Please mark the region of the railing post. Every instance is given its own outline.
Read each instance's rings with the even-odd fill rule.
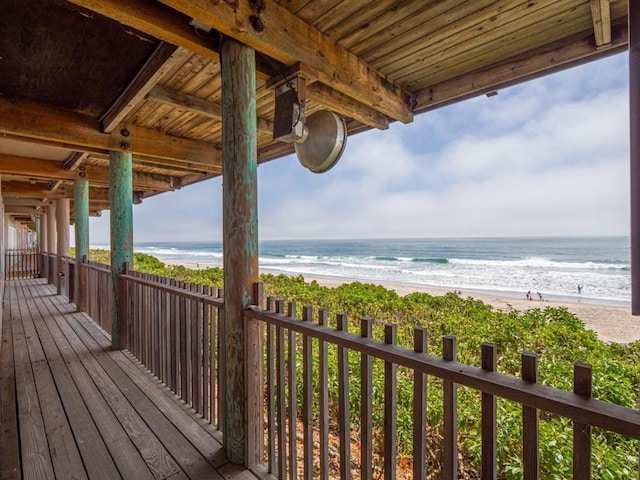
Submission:
[[[591,439],[591,427],[592,426],[574,421],[573,430],[573,479],[591,479],[591,452],[592,448]],[[577,362],[574,366],[574,393],[588,399],[592,396],[592,366],[581,362]]]
[[[385,385],[384,390],[384,478],[388,480],[396,479],[397,462],[397,372],[397,365],[389,361],[385,361],[384,366],[384,381]],[[395,346],[397,342],[397,326],[394,324],[386,323],[384,331],[384,341],[386,345]]]
[[[444,452],[443,467],[443,479],[448,480],[454,480],[458,478],[458,474],[457,419],[457,386],[453,381],[444,379],[443,382],[444,433],[443,448]],[[457,349],[456,338],[452,336],[443,336],[443,359],[446,361],[456,361],[457,353]]]
[[[427,380],[426,375],[416,370],[414,372],[414,393],[413,404],[414,402],[413,417],[414,424],[413,433],[413,478],[426,478],[426,439],[427,417]],[[416,327],[414,330],[414,352],[423,354],[427,352],[427,329]]]
[[[86,312],[87,308],[87,268],[86,257],[80,263],[76,265],[78,273],[78,283],[77,287],[78,295],[76,301],[77,308],[79,312]]]
[[[119,336],[118,348],[121,350],[129,348],[129,324],[128,299],[127,282],[125,276],[129,270],[129,266],[128,262],[125,266],[123,274],[118,275],[118,308]]]
[[[482,392],[481,401],[482,447],[482,478],[488,480],[497,478],[496,461],[497,450],[496,429],[496,396]],[[495,344],[485,343],[482,347],[481,357],[482,369],[489,372],[494,372],[496,369],[497,348]]]
[[[538,411],[535,407],[522,406],[523,431],[523,460],[524,480],[537,480],[539,477],[539,440]],[[528,382],[537,383],[538,379],[537,354],[524,352],[521,357],[521,361],[522,379]]]

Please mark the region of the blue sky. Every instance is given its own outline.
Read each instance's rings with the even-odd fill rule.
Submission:
[[[503,90],[491,98],[483,96],[417,116],[411,125],[395,123],[386,131],[374,130],[350,137],[341,161],[329,172],[319,175],[306,171],[293,155],[260,165],[258,171],[260,239],[393,238],[442,237],[607,235],[629,235],[628,71],[625,53]],[[147,199],[134,208],[134,242],[174,241],[221,241],[222,232],[222,195],[220,178]],[[90,221],[91,245],[108,245],[109,217],[108,211]]]

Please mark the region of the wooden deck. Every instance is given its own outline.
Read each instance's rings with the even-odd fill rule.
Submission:
[[[228,463],[216,432],[150,374],[127,352],[110,350],[110,338],[84,314],[80,313],[43,280],[16,280],[6,283],[0,359],[0,479],[154,479],[256,479],[254,475]]]

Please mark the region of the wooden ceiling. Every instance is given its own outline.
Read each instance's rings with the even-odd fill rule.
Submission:
[[[346,117],[350,134],[371,128],[386,129],[391,121],[410,122],[416,114],[627,49],[627,0],[107,0],[3,0],[0,4],[0,168],[2,195],[19,217],[55,198],[72,197],[74,178],[90,179],[90,211],[93,215],[108,207],[108,151],[127,150],[133,152],[135,201],[221,175],[221,88],[219,46],[222,36],[232,36],[256,49],[257,78],[258,162],[265,162],[293,152],[292,145],[272,139],[275,88],[284,76],[296,73],[306,80],[306,113],[328,108]],[[211,30],[193,27],[193,23],[209,26]]]

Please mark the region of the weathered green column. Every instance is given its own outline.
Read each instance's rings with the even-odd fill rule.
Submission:
[[[258,279],[257,172],[256,108],[255,89],[255,50],[226,37],[222,46],[221,57],[222,92],[223,206],[224,286],[224,316],[222,326],[222,347],[221,358],[224,375],[223,381],[224,415],[223,430],[226,453],[231,462],[250,467],[261,461],[263,440],[262,409],[262,350],[260,333],[257,324],[244,321],[244,311],[252,302],[253,285]]]
[[[47,216],[47,208],[42,208],[42,212],[40,215],[41,220],[40,225],[41,230],[39,247],[40,251],[40,266],[41,278],[48,278],[48,256],[46,259],[43,255],[43,252],[47,252],[47,241],[48,237],[47,224],[48,223]]]
[[[133,263],[133,219],[132,215],[133,201],[132,172],[132,157],[131,153],[111,151],[110,156],[110,241],[112,284],[111,312],[112,318],[112,348],[122,349],[120,332],[126,327],[121,322],[118,313],[119,298],[118,283],[118,275],[125,272],[126,265]]]
[[[76,179],[74,186],[74,203],[75,231],[75,258],[76,266],[74,272],[74,285],[75,291],[74,295],[76,306],[80,306],[80,301],[84,288],[80,281],[81,263],[85,262],[88,258],[89,246],[89,183],[87,179]]]
[[[56,254],[57,250],[56,212],[56,208],[55,203],[51,203],[47,210],[47,250],[50,255]],[[55,285],[57,277],[57,261],[52,257],[47,257],[46,261],[48,262],[48,283]]]
[[[36,216],[35,218],[36,236],[35,242],[35,246],[37,250],[40,250],[41,246],[41,220],[40,216]]]
[[[57,261],[57,274],[64,273],[66,274],[62,257],[69,256],[69,237],[70,215],[70,199],[64,198],[56,199],[56,215]],[[59,275],[55,280],[57,288],[57,294],[60,295],[62,290],[62,280]]]

